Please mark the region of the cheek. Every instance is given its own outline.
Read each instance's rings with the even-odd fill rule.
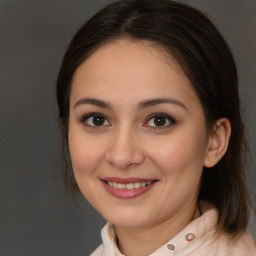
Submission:
[[[201,145],[193,143],[192,139],[189,143],[185,137],[176,138],[169,141],[169,143],[163,142],[160,148],[158,143],[155,148],[150,152],[151,158],[157,168],[157,169],[161,171],[161,180],[166,189],[161,192],[162,196],[162,200],[165,202],[166,206],[165,210],[169,211],[168,209],[172,207],[177,208],[181,207],[191,200],[196,198],[199,189],[201,176],[202,175],[204,154],[204,147],[202,143]]]
[[[75,174],[79,172],[79,175],[87,175],[95,170],[101,159],[103,154],[103,148],[97,140],[92,141],[82,134],[78,132],[76,132],[71,129],[69,133],[69,147],[72,165]]]
[[[167,175],[172,175],[170,176],[179,175],[183,175],[184,173],[189,176],[196,172],[201,173],[205,156],[206,148],[206,141],[201,138],[201,139],[194,134],[190,136],[185,136],[184,133],[179,136],[172,137],[171,136],[169,140],[165,138],[161,141],[154,143],[155,147],[150,147],[150,155],[153,162]]]

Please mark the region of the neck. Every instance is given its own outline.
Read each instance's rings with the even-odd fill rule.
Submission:
[[[138,228],[127,228],[115,226],[116,231],[118,239],[118,246],[121,253],[127,256],[146,256],[152,253],[171,239],[193,220],[199,217],[200,213],[197,205],[188,205],[176,214],[166,219],[158,221],[158,222],[146,227]]]

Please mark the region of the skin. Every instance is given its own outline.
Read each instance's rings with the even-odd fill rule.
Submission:
[[[224,154],[226,150],[230,133],[230,126],[228,120],[222,119],[217,121],[213,132],[209,133],[207,129],[202,106],[190,82],[174,59],[166,56],[158,47],[146,42],[137,42],[121,39],[105,45],[99,49],[76,70],[73,78],[70,99],[69,138],[69,146],[72,164],[76,180],[83,195],[104,218],[115,225],[120,251],[127,256],[148,255],[167,242],[195,218],[199,216],[197,204],[199,187],[203,166],[210,167],[217,163]],[[152,179],[156,181],[148,191],[134,198],[125,199],[116,197],[107,192],[101,180],[107,177]],[[99,113],[104,116],[103,123],[97,126],[93,123],[93,117],[85,117],[92,113]],[[156,104],[141,104],[153,99],[169,99],[169,101]],[[162,125],[158,126],[153,122],[157,119],[151,116],[156,113],[161,114],[160,119]],[[99,101],[107,102],[108,106],[103,106]],[[165,118],[163,114],[171,117],[171,119]],[[97,101],[88,101],[88,97]]]

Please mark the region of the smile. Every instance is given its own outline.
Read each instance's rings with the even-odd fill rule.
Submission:
[[[125,184],[119,183],[108,181],[107,180],[107,184],[112,187],[119,189],[129,189],[127,190],[136,189],[140,189],[138,188],[149,186],[154,181],[140,182]]]
[[[104,187],[109,194],[120,199],[129,199],[133,198],[138,197],[150,190],[152,188],[156,182],[157,184],[157,180],[131,178],[124,179],[116,178],[111,177],[113,178],[108,178],[101,180]]]

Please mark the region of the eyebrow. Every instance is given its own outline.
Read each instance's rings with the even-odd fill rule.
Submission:
[[[111,109],[112,108],[110,103],[106,101],[101,100],[93,98],[83,98],[79,100],[78,100],[75,104],[73,108],[77,107],[77,106],[85,104],[99,106],[97,107],[103,108],[107,108]]]
[[[166,103],[169,104],[174,104],[181,107],[185,109],[187,109],[187,107],[181,102],[177,100],[170,98],[155,98],[157,99],[153,99],[145,100],[143,101],[138,104],[138,109],[143,109],[149,107],[151,107],[157,105]]]
[[[157,105],[162,104],[173,104],[181,107],[187,110],[187,107],[181,102],[177,100],[170,98],[158,98],[154,99],[144,100],[139,103],[137,108],[139,109],[143,109]],[[82,98],[76,102],[73,108],[75,108],[80,105],[86,104],[90,105],[94,105],[101,108],[105,108],[112,109],[111,103],[107,101],[100,100],[95,98]]]

